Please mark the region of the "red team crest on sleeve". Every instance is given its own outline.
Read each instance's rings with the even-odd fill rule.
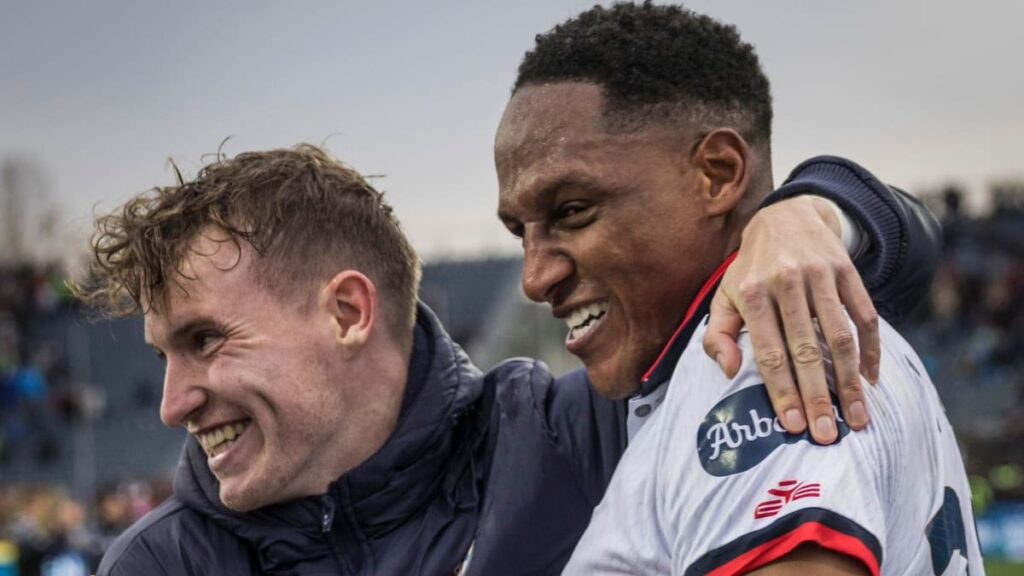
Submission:
[[[768,518],[775,516],[787,505],[793,501],[805,498],[817,498],[821,496],[821,488],[819,483],[800,482],[796,480],[785,480],[778,483],[777,487],[767,490],[771,498],[758,504],[754,511],[754,519]]]

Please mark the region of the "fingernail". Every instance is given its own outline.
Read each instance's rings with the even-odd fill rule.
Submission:
[[[716,363],[719,365],[722,370],[722,371],[727,373],[724,362],[724,358],[721,352],[717,353],[716,352],[715,359]]]
[[[878,383],[879,377],[879,365],[874,365],[871,370],[870,378],[869,379],[871,384],[874,385]]]
[[[851,403],[848,410],[849,414],[848,418],[851,424],[856,427],[861,427],[866,425],[868,421],[868,418],[865,407],[863,402],[858,400]]]
[[[786,428],[790,431],[795,431],[802,430],[806,425],[803,415],[800,410],[793,408],[784,413],[787,424]]]
[[[836,432],[834,424],[831,418],[823,415],[816,420],[817,435],[831,442],[834,437]]]

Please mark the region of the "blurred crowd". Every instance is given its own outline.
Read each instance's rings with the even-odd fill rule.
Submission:
[[[114,484],[103,489],[90,507],[73,498],[62,488],[51,486],[0,486],[0,576],[87,576],[94,573],[105,550],[121,532],[170,495],[170,482],[166,480],[148,481],[133,480]]]
[[[909,324],[900,328],[919,353],[939,391],[962,445],[975,490],[976,512],[981,514],[995,501],[1024,501],[1024,313],[1024,206],[1017,195],[996,196],[992,212],[984,218],[970,218],[961,213],[962,194],[954,188],[944,192],[940,206],[944,235],[944,254],[928,299]]]
[[[964,215],[959,191],[948,190],[932,206],[941,215],[945,237],[944,255],[928,300],[900,329],[921,355],[957,429],[971,477],[980,530],[989,552],[1002,545],[1000,522],[1017,522],[1007,533],[1024,528],[1024,412],[1024,235],[1024,194],[997,197],[993,211],[981,219]],[[65,431],[89,414],[88,387],[74,380],[60,331],[46,329],[47,324],[67,323],[74,315],[57,316],[73,307],[60,268],[55,266],[0,267],[0,576],[75,576],[91,574],[114,537],[170,494],[170,482],[165,478],[119,480],[100,489],[97,497],[71,497],[69,480],[58,478],[53,484],[7,483],[12,460],[46,470],[70,447]],[[143,412],[154,419],[154,398],[123,403],[114,411]],[[1000,553],[1012,558],[1024,553],[1024,545],[1011,549],[1015,539],[1008,536]]]
[[[8,464],[15,457],[27,455],[40,467],[54,462],[63,448],[56,430],[52,425],[54,418],[72,418],[74,391],[62,343],[39,334],[40,327],[71,300],[64,282],[65,276],[59,266],[21,266],[0,268],[0,465]]]
[[[970,478],[978,532],[985,558],[1024,562],[1024,354],[1024,185],[994,192],[991,213],[984,218],[970,218],[961,211],[963,194],[952,188],[937,197],[933,207],[942,217],[944,236],[944,254],[928,299],[910,323],[900,328],[919,353],[937,387],[960,442]]]

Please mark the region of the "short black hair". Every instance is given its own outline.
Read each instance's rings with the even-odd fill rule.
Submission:
[[[702,124],[733,127],[751,142],[762,141],[765,146],[770,142],[772,110],[769,84],[753,47],[742,41],[736,28],[678,6],[654,5],[648,1],[641,4],[619,3],[607,8],[596,6],[536,37],[536,46],[524,56],[512,93],[527,85],[566,81],[592,82],[601,86],[608,104],[606,112],[613,125],[628,129],[651,121],[680,117]]]

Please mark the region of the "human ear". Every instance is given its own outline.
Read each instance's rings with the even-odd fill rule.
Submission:
[[[744,138],[732,129],[721,128],[713,130],[703,137],[693,151],[692,163],[701,173],[704,184],[702,194],[707,214],[712,217],[730,214],[746,193],[749,181],[750,155],[749,147]]]
[[[345,270],[337,274],[326,284],[321,292],[321,305],[330,317],[334,338],[345,350],[354,352],[362,347],[368,340],[376,321],[377,301],[376,289],[372,281],[365,275],[355,270]]]

